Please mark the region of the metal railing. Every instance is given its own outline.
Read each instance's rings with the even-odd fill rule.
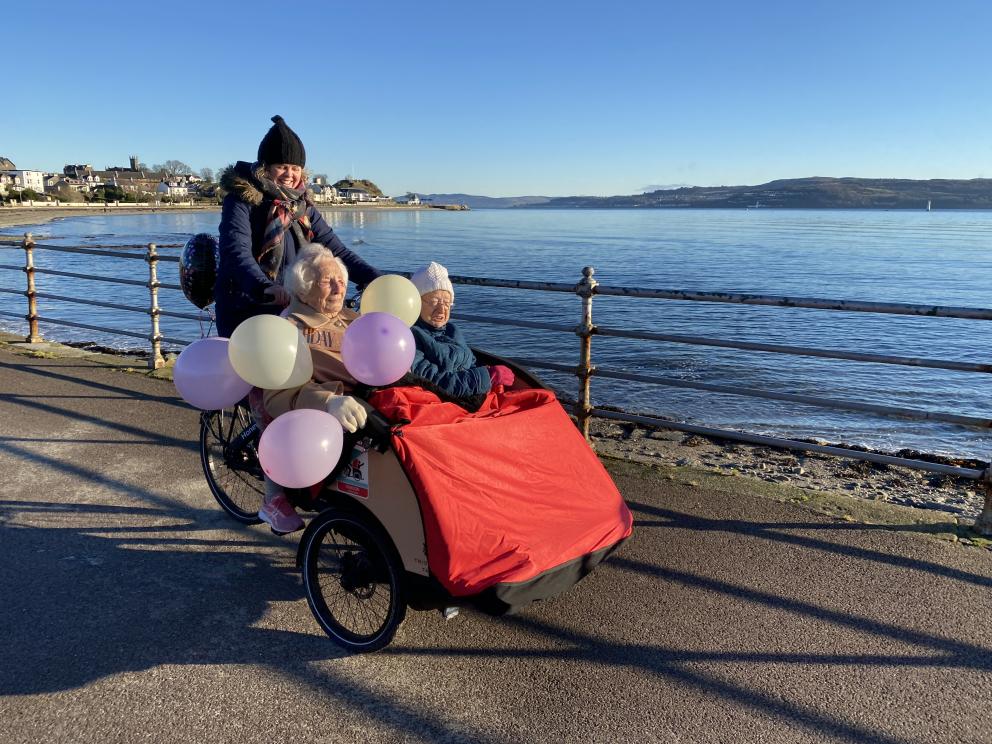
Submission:
[[[859,460],[918,469],[981,482],[985,489],[985,504],[975,526],[983,534],[992,534],[992,467],[968,468],[841,447],[684,423],[665,418],[593,407],[590,394],[591,380],[596,377],[755,398],[791,402],[838,410],[854,411],[905,419],[945,422],[976,429],[992,429],[992,419],[942,412],[786,393],[676,379],[600,367],[592,363],[591,342],[593,336],[602,336],[864,362],[992,374],[992,365],[949,360],[874,354],[693,336],[655,333],[597,326],[592,321],[592,303],[595,296],[608,296],[779,307],[981,320],[992,320],[992,309],[730,293],[690,292],[678,290],[602,286],[595,280],[593,267],[584,267],[582,279],[576,284],[497,280],[474,277],[449,276],[454,284],[574,293],[582,299],[581,322],[576,326],[458,313],[458,320],[573,333],[580,338],[579,363],[575,366],[551,363],[545,360],[515,357],[515,361],[525,366],[571,374],[578,378],[579,388],[574,413],[581,432],[589,440],[589,420],[594,417],[653,426],[716,438],[805,452],[815,452]]]
[[[160,349],[163,342],[186,346],[192,341],[162,336],[158,319],[163,316],[209,322],[210,315],[162,310],[159,304],[158,292],[160,288],[182,290],[179,285],[158,281],[158,262],[179,263],[179,256],[159,256],[158,247],[177,248],[183,244],[167,244],[119,245],[112,248],[44,245],[36,243],[28,232],[21,244],[25,254],[24,266],[0,264],[0,269],[23,271],[26,276],[26,292],[0,287],[0,293],[23,294],[27,297],[28,311],[26,316],[0,311],[1,316],[23,318],[28,322],[27,342],[36,343],[43,340],[37,326],[41,322],[147,340],[151,346],[147,365],[152,369],[159,369],[166,364]],[[81,254],[145,261],[149,267],[147,281],[57,270],[37,267],[34,262],[34,254],[36,250]],[[37,291],[36,275],[49,275],[97,282],[144,287],[150,292],[148,308]],[[111,327],[90,324],[38,315],[38,298],[145,314],[149,316],[151,330],[147,334]]]
[[[983,374],[992,373],[992,365],[939,359],[897,356],[601,327],[593,324],[593,299],[598,296],[608,296],[764,306],[980,320],[992,320],[992,309],[836,300],[829,299],[602,286],[595,280],[593,267],[585,267],[577,284],[507,280],[450,275],[453,284],[574,294],[581,299],[581,319],[577,325],[458,313],[456,318],[470,322],[569,333],[579,337],[578,365],[568,365],[541,359],[513,358],[524,366],[572,374],[578,379],[578,395],[572,407],[580,431],[589,441],[591,417],[649,425],[722,439],[919,469],[982,482],[985,488],[985,506],[975,526],[983,534],[992,534],[992,468],[968,468],[841,447],[685,423],[653,415],[593,407],[590,385],[595,377],[779,401],[921,421],[938,421],[977,429],[992,429],[992,419],[951,413],[705,383],[599,367],[592,362],[592,337],[601,336],[842,360],[951,370]],[[158,319],[163,316],[204,321],[207,315],[162,310],[158,300],[158,288],[181,289],[179,285],[158,282],[157,262],[179,262],[178,256],[159,256],[156,245],[82,248],[36,244],[28,233],[22,243],[26,259],[23,267],[0,264],[0,269],[24,270],[28,284],[25,292],[0,287],[0,292],[24,294],[28,301],[28,315],[0,314],[28,320],[28,342],[39,342],[38,322],[53,323],[149,340],[151,346],[148,367],[162,367],[161,342],[186,345],[191,341],[161,336]],[[149,266],[148,281],[80,274],[34,267],[33,251],[46,250],[144,260]],[[150,307],[146,308],[37,292],[35,275],[44,274],[148,287]],[[147,334],[38,316],[37,297],[149,314],[151,327]],[[120,248],[142,248],[143,253],[127,252]],[[409,272],[391,272],[409,276]]]

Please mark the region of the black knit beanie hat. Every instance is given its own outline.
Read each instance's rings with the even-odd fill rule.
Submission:
[[[288,127],[281,116],[277,115],[271,119],[274,123],[260,143],[258,151],[258,161],[268,165],[277,164],[286,164],[304,166],[306,157],[305,150],[302,142],[293,130]]]

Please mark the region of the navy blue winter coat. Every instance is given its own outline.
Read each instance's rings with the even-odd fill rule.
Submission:
[[[222,208],[219,245],[219,264],[215,289],[215,298],[218,333],[227,337],[242,321],[255,315],[267,313],[276,314],[283,309],[263,293],[275,283],[261,269],[255,256],[261,248],[271,202],[258,187],[251,164],[240,162],[221,175],[221,184],[227,192]],[[313,242],[322,244],[343,261],[349,272],[349,279],[361,287],[381,274],[343,244],[315,207],[309,205],[306,212],[313,232]],[[296,235],[288,228],[284,236],[284,260],[296,255],[298,248]]]
[[[450,322],[439,330],[419,318],[411,328],[416,345],[415,357],[411,369],[412,374],[424,378],[454,397],[461,398],[488,393],[491,387],[491,381],[487,367],[480,366],[461,332]]]

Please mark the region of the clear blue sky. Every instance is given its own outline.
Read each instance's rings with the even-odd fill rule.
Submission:
[[[992,178],[992,2],[921,1],[649,2],[608,1],[528,2],[240,2],[166,0],[123,4],[86,2],[6,3],[2,15],[4,70],[0,83],[0,153],[22,168],[60,170],[65,163],[124,164],[132,152],[149,164],[177,158],[198,169],[252,158],[273,114],[280,113],[303,138],[312,171],[373,179],[389,194],[413,191],[508,195],[628,194],[656,184],[749,184],[810,175],[925,178]]]

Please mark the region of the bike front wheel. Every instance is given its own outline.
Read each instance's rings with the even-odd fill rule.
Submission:
[[[368,518],[338,510],[327,510],[316,517],[307,533],[302,551],[302,566],[305,591],[310,609],[326,633],[339,645],[353,652],[369,652],[383,648],[391,642],[406,612],[400,564],[391,542]]]
[[[201,414],[199,444],[203,471],[212,494],[223,509],[233,518],[243,524],[257,524],[261,522],[257,514],[262,505],[264,496],[264,483],[262,471],[258,458],[259,427],[254,422],[247,406],[242,402],[234,407],[215,411],[205,411]]]

